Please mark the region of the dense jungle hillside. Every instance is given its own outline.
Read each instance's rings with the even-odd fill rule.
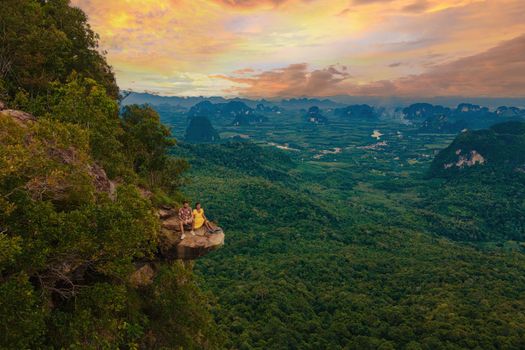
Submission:
[[[246,143],[232,143],[224,145],[178,146],[177,154],[188,158],[192,164],[187,191],[207,204],[207,208],[230,232],[228,243],[221,251],[198,262],[197,269],[219,302],[214,314],[219,326],[227,335],[227,347],[238,349],[466,349],[519,349],[524,340],[525,257],[522,249],[507,239],[517,239],[506,225],[495,223],[494,218],[504,213],[506,223],[517,223],[523,219],[523,208],[508,212],[498,208],[495,214],[486,214],[483,210],[513,198],[517,202],[521,196],[501,190],[492,197],[482,197],[483,202],[472,203],[473,190],[431,178],[379,180],[374,175],[347,185],[348,177],[316,172],[312,167],[283,157],[282,151]],[[466,236],[476,225],[486,236]],[[472,210],[470,218],[459,216],[458,210]],[[488,239],[498,247],[482,246],[480,242]],[[475,244],[446,239],[475,240]],[[524,188],[520,181],[512,188]],[[253,161],[253,153],[258,153],[257,161]],[[515,232],[524,233],[521,225]]]
[[[147,106],[128,105],[119,116],[118,88],[111,68],[97,49],[97,36],[90,28],[82,11],[69,6],[68,1],[8,1],[1,2],[0,33],[0,349],[97,349],[178,348],[193,349],[220,348],[221,337],[210,314],[207,296],[200,291],[189,263],[162,261],[158,252],[160,224],[157,212],[158,205],[174,205],[180,201],[181,173],[188,167],[185,161],[168,156],[167,151],[175,142],[155,111]],[[134,283],[132,277],[140,262],[154,261],[156,277],[146,284]]]

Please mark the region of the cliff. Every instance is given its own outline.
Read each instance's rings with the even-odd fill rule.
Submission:
[[[10,131],[11,135],[4,134],[5,141],[0,134],[0,140],[12,143],[11,138],[16,138],[22,140],[16,144],[28,150],[28,159],[33,158],[34,167],[43,168],[30,180],[24,186],[34,199],[46,199],[57,202],[63,202],[70,197],[72,178],[82,178],[92,185],[95,193],[106,194],[111,201],[115,201],[117,188],[121,184],[109,178],[103,168],[89,158],[82,149],[69,145],[65,146],[60,144],[59,140],[53,140],[41,135],[36,135],[40,121],[30,114],[22,111],[5,109],[4,104],[0,101],[0,122],[11,127]],[[223,245],[225,235],[221,229],[211,235],[202,228],[196,231],[194,236],[188,233],[182,241],[177,212],[175,208],[165,206],[156,210],[156,215],[159,221],[159,229],[156,239],[157,247],[155,255],[135,262],[136,270],[130,276],[131,283],[136,286],[148,285],[152,280],[159,266],[164,263],[176,260],[193,260],[203,256]],[[89,264],[81,259],[77,259],[73,261],[61,260],[48,268],[52,273],[43,273],[43,282],[54,288],[64,282],[73,283],[84,280]],[[52,169],[60,168],[65,175],[55,178],[50,175],[57,172]],[[152,195],[148,190],[142,189],[140,195],[147,200]],[[94,195],[91,193],[82,191],[81,195]],[[6,143],[6,147],[14,147],[10,144]],[[21,177],[21,173],[16,176]]]
[[[170,262],[176,260],[188,261],[197,259],[207,254],[220,247],[224,244],[225,235],[222,229],[213,233],[208,233],[206,229],[202,228],[195,230],[195,236],[186,231],[186,237],[182,240],[177,211],[173,208],[169,207],[162,207],[158,212],[161,223],[161,230],[159,235],[158,254],[155,259],[148,261],[136,262],[136,270],[130,276],[130,282],[136,287],[142,287],[147,286],[152,283],[158,269],[162,262]]]
[[[159,210],[159,216],[161,221],[162,227],[159,239],[159,253],[162,258],[169,260],[177,259],[188,260],[192,260],[200,257],[223,245],[225,236],[222,229],[212,234],[207,233],[205,227],[195,230],[195,236],[186,231],[186,237],[181,241],[180,226],[177,211],[169,207],[165,207]]]

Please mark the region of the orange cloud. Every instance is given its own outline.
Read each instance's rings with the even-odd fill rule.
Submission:
[[[422,96],[472,96],[525,97],[525,34],[512,40],[504,42],[497,46],[482,53],[437,66],[432,68],[427,72],[419,75],[402,78],[395,81],[395,94],[399,95]],[[387,92],[383,90],[383,94]]]
[[[269,5],[274,6],[278,6],[286,2],[291,1],[289,0],[214,0],[216,3],[228,6],[237,7],[250,7],[267,6]]]
[[[253,97],[274,97],[278,96],[282,97],[303,96],[326,96],[335,94],[336,91],[341,91],[341,84],[350,77],[347,66],[330,66],[326,68],[309,71],[307,63],[291,64],[284,68],[267,71],[248,77],[218,75],[212,76],[212,78],[225,79],[244,86],[229,90],[229,92],[236,91],[242,95]]]
[[[240,69],[233,72],[233,73],[237,75],[241,75],[250,74],[255,72],[255,70],[251,68],[243,68],[245,69]]]
[[[310,67],[328,67],[336,63],[352,67],[352,79],[337,75],[332,79],[324,69],[307,69],[303,71],[302,86],[297,82],[290,82],[300,94],[312,92],[316,83],[322,92],[348,90],[354,85],[374,87],[374,91],[380,89],[379,81],[395,81],[404,77],[427,73],[430,66],[452,62],[494,46],[501,42],[525,33],[525,1],[521,0],[169,0],[165,1],[151,0],[71,0],[72,4],[81,8],[85,11],[94,30],[100,34],[102,49],[108,52],[108,60],[117,73],[117,80],[121,88],[139,91],[152,90],[167,94],[185,95],[241,93],[240,87],[252,85],[225,79],[211,79],[210,76],[222,75],[237,78],[254,78],[262,72],[270,72],[279,67],[287,67],[297,62],[305,62]],[[280,74],[297,74],[297,68],[284,69]],[[255,71],[230,74],[248,66]],[[286,93],[293,93],[293,89],[282,89]]]
[[[228,92],[234,91],[244,96],[255,97],[330,96],[344,94],[367,96],[459,96],[472,97],[481,96],[504,97],[525,97],[525,34],[512,40],[504,42],[499,45],[484,52],[448,63],[435,66],[424,73],[391,80],[382,80],[361,84],[355,83],[345,66],[341,67],[330,66],[324,69],[309,70],[308,65],[304,63],[290,65],[284,68],[267,71],[248,77],[219,75],[212,78],[225,79],[242,85]]]

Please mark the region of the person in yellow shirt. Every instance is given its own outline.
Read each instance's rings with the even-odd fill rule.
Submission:
[[[193,211],[193,230],[198,229],[202,227],[203,226],[205,226],[208,231],[213,233],[216,229],[212,227],[210,223],[207,219],[205,215],[204,210],[199,202],[198,201],[195,205],[195,209]]]

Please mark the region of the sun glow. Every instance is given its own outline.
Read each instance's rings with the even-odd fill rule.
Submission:
[[[254,81],[263,74],[266,80],[271,72],[281,72],[291,65],[307,63],[305,74],[322,71],[333,65],[348,66],[348,73],[343,80],[335,79],[325,74],[326,79],[320,89],[307,89],[308,93],[323,95],[333,93],[356,93],[355,87],[377,86],[378,82],[391,82],[426,73],[433,69],[470,56],[481,54],[506,41],[520,37],[525,31],[525,23],[520,14],[525,13],[525,2],[518,0],[464,0],[448,1],[426,0],[212,0],[129,1],[122,0],[72,0],[73,4],[85,10],[93,27],[100,35],[102,48],[108,52],[108,59],[115,69],[120,86],[140,91],[148,90],[170,95],[201,95],[248,94],[266,96],[270,91],[256,91]],[[239,85],[236,71],[249,69],[248,79]],[[285,80],[275,78],[276,88],[288,84]],[[517,92],[525,95],[521,85]]]

